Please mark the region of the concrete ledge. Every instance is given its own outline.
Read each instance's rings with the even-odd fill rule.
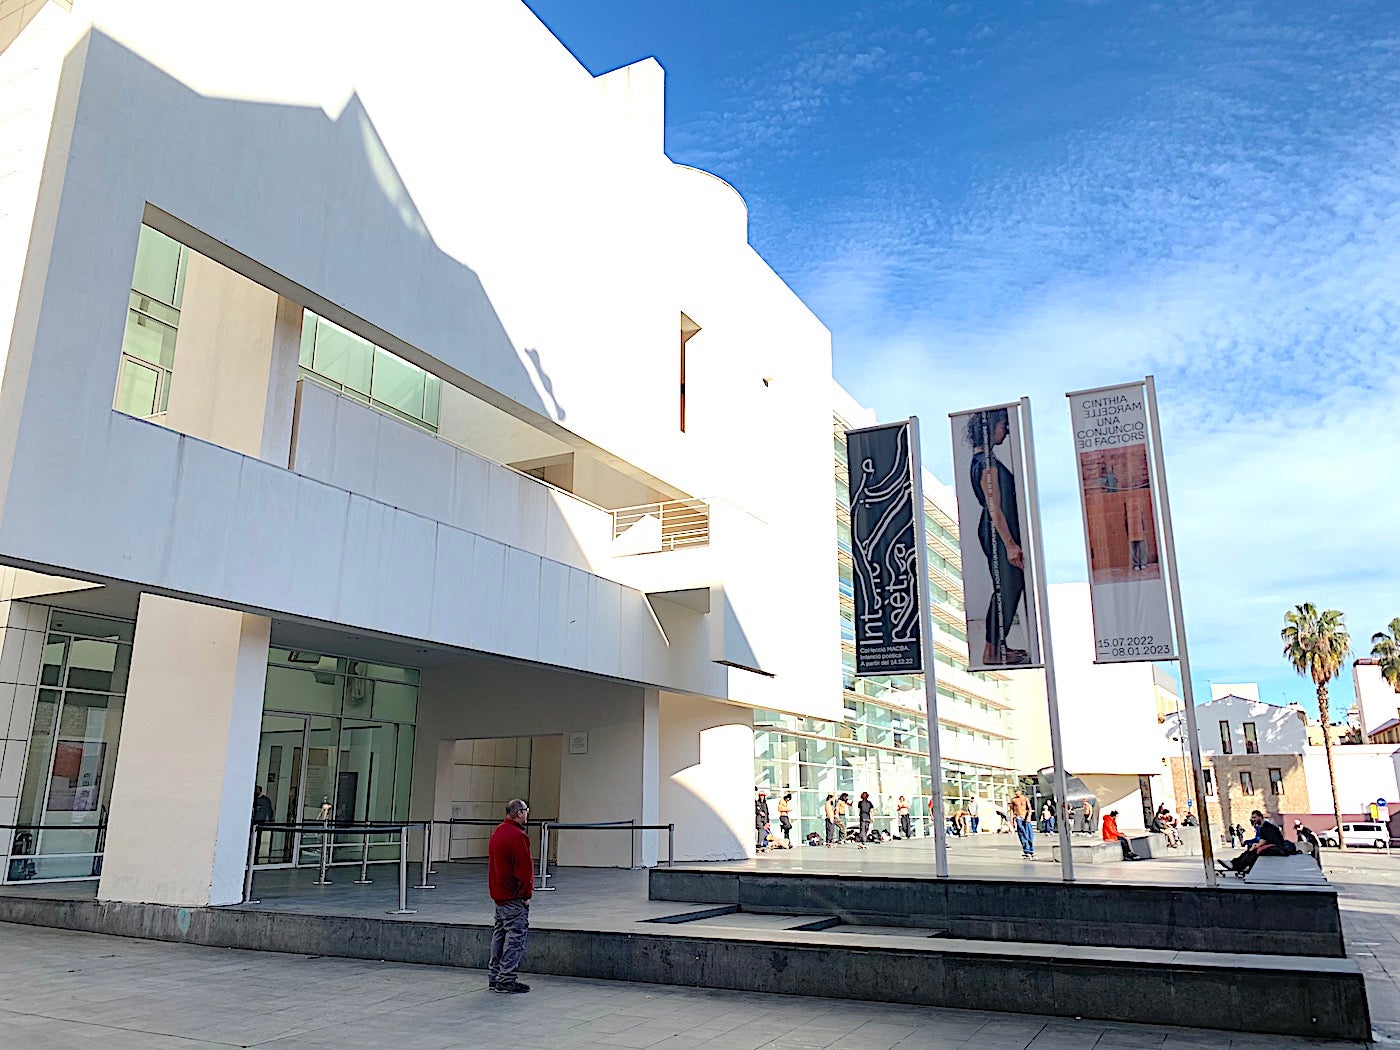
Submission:
[[[676,926],[651,926],[645,933],[544,927],[533,929],[523,968],[532,973],[826,997],[838,986],[844,999],[969,1008],[984,1004],[986,987],[1003,989],[995,1004],[999,1010],[1362,1041],[1370,1038],[1370,1020],[1362,974],[1352,961],[1184,952],[988,943],[786,931],[780,937],[735,930],[698,935]],[[163,906],[0,896],[0,920],[125,936],[225,947],[480,968],[488,961],[491,927],[235,909],[185,909]]]
[[[1073,843],[1071,847],[1072,855],[1075,864],[1091,864],[1122,863],[1122,850],[1118,844],[1099,841],[1085,844]],[[1051,856],[1056,863],[1060,862],[1061,853],[1059,845],[1055,842],[1052,846]]]
[[[649,872],[650,898],[656,900],[738,905],[742,911],[838,916],[844,923],[944,929],[953,937],[1072,945],[1343,958],[1346,954],[1336,893],[1330,886],[1248,886],[1231,879],[1214,889],[1078,882],[954,878],[943,880],[801,872],[657,868]]]

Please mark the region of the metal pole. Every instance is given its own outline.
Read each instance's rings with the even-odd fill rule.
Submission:
[[[1065,767],[1054,665],[1048,590],[1048,581],[1044,578],[1045,558],[1038,497],[1038,489],[1029,398],[1023,397],[1020,402],[1027,509],[1031,528],[1033,552],[1032,564],[1033,572],[1032,585],[1035,589],[1045,675],[1056,802],[1057,829],[1060,847],[1062,880],[1068,883],[1075,880],[1067,805],[1067,772]],[[1036,814],[1032,813],[1028,817],[1033,820]]]
[[[416,913],[407,908],[408,866],[407,856],[408,834],[408,826],[400,826],[399,831],[399,869],[398,892],[398,909],[390,914],[403,915]]]
[[[1144,381],[1154,461],[1161,500],[1159,509],[1177,645],[1187,729],[1193,767],[1192,774],[1196,798],[1200,803],[1198,819],[1202,843],[1202,855],[1207,887],[1216,887],[1217,879],[1202,761],[1177,567],[1176,557],[1154,377],[1149,374]]]
[[[430,851],[429,824],[425,822],[424,829],[422,863],[422,877],[421,882],[416,888],[422,890],[435,889],[428,881],[430,862]]]
[[[920,648],[923,673],[931,793],[930,798],[933,808],[936,878],[949,878],[945,824],[945,812],[936,692],[936,678],[929,582],[929,569],[922,480],[922,463],[919,422],[917,416],[911,416],[908,427],[917,570],[919,574],[918,595],[920,606]]]
[[[541,822],[541,845],[539,885],[536,889],[540,891],[553,890],[556,888],[548,885],[548,857],[550,838],[550,822]]]
[[[367,871],[369,848],[369,838],[370,832],[366,829],[362,843],[362,860],[360,877],[354,884],[361,885],[372,884],[372,880],[368,880]]]
[[[429,844],[431,844],[432,834],[432,829],[436,821],[431,820],[425,823],[425,831]],[[425,869],[428,875],[435,875],[436,871],[432,866],[431,849],[427,854],[428,860]],[[449,833],[449,842],[450,840],[450,831]]]
[[[331,885],[331,881],[327,879],[328,858],[329,820],[328,818],[323,825],[320,853],[319,868],[319,877],[312,885]]]
[[[256,852],[259,836],[258,830],[255,826],[250,833],[250,842],[247,866],[245,877],[242,903],[253,904],[261,902],[252,899],[252,893],[254,873],[254,867],[256,860]]]
[[[668,824],[668,853],[667,866],[671,868],[674,864],[674,843],[675,823]]]

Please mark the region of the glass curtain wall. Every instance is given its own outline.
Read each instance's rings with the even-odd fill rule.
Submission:
[[[135,623],[55,610],[50,615],[16,823],[31,826],[15,832],[5,881],[96,878],[100,872]]]
[[[822,833],[822,807],[827,794],[869,792],[875,805],[876,829],[895,830],[897,797],[904,794],[911,807],[916,834],[931,834],[928,818],[930,783],[922,676],[913,675],[863,678],[855,677],[853,583],[844,419],[834,418],[834,473],[838,540],[837,569],[840,600],[844,716],[839,722],[804,718],[771,711],[755,711],[756,785],[774,795],[793,792],[795,831]],[[983,829],[994,830],[995,820],[987,805],[1003,808],[1015,788],[1014,737],[1004,676],[968,672],[956,523],[935,504],[925,500],[925,524],[927,533],[946,809],[950,813],[977,798],[983,800]]]
[[[257,786],[271,800],[272,823],[350,822],[391,822],[407,820],[420,672],[416,669],[311,652],[273,648],[269,654]],[[320,835],[267,832],[259,837],[259,860],[266,864],[316,862],[321,845]],[[331,839],[334,861],[359,861],[364,837],[343,833]],[[396,836],[391,833],[369,837],[371,859],[397,859]]]

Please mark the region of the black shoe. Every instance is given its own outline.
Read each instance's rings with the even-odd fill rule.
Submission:
[[[493,990],[499,993],[528,993],[530,990],[530,985],[515,980],[504,982],[499,982],[494,986]]]

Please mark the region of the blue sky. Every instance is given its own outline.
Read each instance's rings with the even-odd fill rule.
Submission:
[[[1303,600],[1345,611],[1358,655],[1369,655],[1369,636],[1400,613],[1400,352],[1400,6],[1390,1],[1315,3],[1296,0],[1146,3],[1051,0],[875,3],[610,0],[527,0],[581,62],[596,74],[651,55],[667,69],[667,154],[726,178],[749,202],[751,242],[833,332],[836,378],[884,418],[922,416],[927,465],[947,479],[946,412],[1029,395],[1033,403],[1050,579],[1086,578],[1064,391],[1156,375],[1197,694],[1211,682],[1259,681],[1267,700],[1313,702],[1312,689],[1281,661],[1278,638],[1284,610]],[[1332,686],[1334,718],[1352,701],[1349,673]]]

